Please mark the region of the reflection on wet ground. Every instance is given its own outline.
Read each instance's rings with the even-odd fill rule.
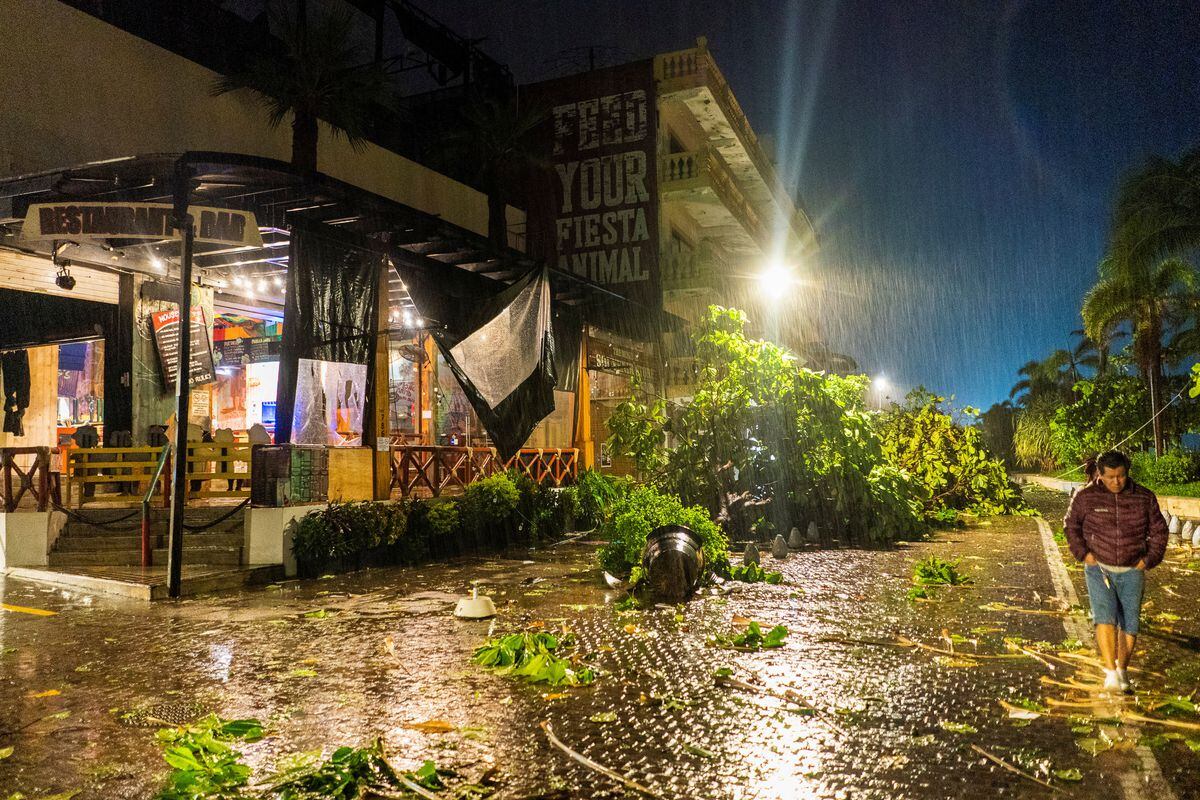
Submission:
[[[414,767],[428,757],[473,779],[495,766],[502,781],[497,798],[525,798],[560,790],[563,797],[623,797],[626,790],[570,760],[550,745],[538,724],[546,719],[567,745],[671,798],[1045,797],[1052,791],[983,759],[972,743],[1012,763],[1080,770],[1082,782],[1068,786],[1079,797],[1104,796],[1137,761],[1129,750],[1115,749],[1092,758],[1077,747],[1067,719],[1011,720],[997,700],[1043,697],[1046,666],[1032,659],[969,659],[969,653],[1004,654],[1004,636],[1061,643],[1065,636],[1062,616],[980,608],[995,603],[1030,610],[1058,610],[1035,521],[1006,519],[887,550],[811,550],[765,565],[785,572],[784,586],[729,584],[683,605],[620,613],[592,567],[593,546],[583,543],[516,556],[410,569],[387,569],[155,605],[82,595],[10,579],[0,582],[5,605],[57,611],[56,616],[0,611],[0,731],[0,747],[13,746],[13,755],[0,762],[0,798],[18,790],[30,797],[79,789],[79,799],[152,796],[166,772],[148,718],[185,718],[203,708],[227,717],[256,717],[270,724],[271,736],[243,748],[249,764],[266,769],[283,753],[365,743],[379,734],[398,767]],[[563,690],[523,684],[482,671],[468,661],[493,622],[456,620],[449,611],[474,580],[500,607],[496,632],[528,625],[569,626],[604,675],[592,686]],[[959,558],[975,583],[938,592],[936,603],[906,599],[913,561],[931,554]],[[788,645],[775,651],[739,652],[708,646],[710,636],[729,630],[734,615],[789,626]],[[1168,775],[1179,797],[1197,796],[1196,759],[1181,742],[1170,742]],[[712,673],[725,666],[740,680],[798,692],[819,714],[760,692],[716,684]],[[1147,638],[1148,664],[1159,671],[1198,657],[1174,642]],[[1161,592],[1151,581],[1157,613],[1175,601],[1176,631],[1197,631],[1194,605]],[[1182,598],[1200,597],[1200,571],[1154,575]],[[955,637],[956,656],[869,643],[901,636],[943,648]],[[431,720],[450,722],[453,733],[426,733],[405,726]]]

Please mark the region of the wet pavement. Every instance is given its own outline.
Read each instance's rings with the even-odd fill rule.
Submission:
[[[1043,675],[1065,682],[1074,670],[1051,660],[971,657],[1010,654],[1003,638],[1060,644],[1068,634],[1034,519],[1001,519],[886,550],[810,550],[764,566],[785,572],[784,585],[730,584],[679,607],[617,612],[621,593],[603,587],[593,566],[594,545],[582,544],[416,569],[384,569],[152,606],[0,578],[0,603],[57,615],[0,610],[0,749],[12,745],[14,754],[0,762],[0,798],[21,790],[29,799],[78,789],[78,799],[151,797],[168,771],[153,737],[156,719],[184,719],[206,709],[228,718],[257,717],[270,725],[267,739],[240,747],[253,767],[266,770],[284,753],[365,744],[380,735],[397,767],[412,768],[429,758],[473,781],[494,767],[498,798],[627,796],[626,789],[578,764],[553,747],[538,724],[547,720],[566,745],[670,798],[851,798],[1050,797],[1056,792],[989,761],[971,745],[1081,797],[1120,796],[1119,783],[1136,789],[1145,769],[1129,742],[1092,757],[1075,742],[1101,730],[1064,716],[1014,720],[997,701],[1080,697],[1041,683]],[[454,619],[449,612],[474,579],[498,602],[497,633],[534,625],[569,627],[602,675],[593,686],[557,689],[493,675],[469,662],[494,623]],[[1175,563],[1150,575],[1151,615],[1168,612],[1158,636],[1145,636],[1147,667],[1182,680],[1200,671],[1200,657],[1187,637],[1196,634],[1200,571],[1174,555]],[[913,561],[932,555],[957,558],[975,583],[936,591],[933,603],[907,600]],[[735,616],[790,628],[786,647],[743,653],[709,645],[711,637],[731,630]],[[1177,798],[1200,797],[1200,759],[1181,741],[1165,741],[1155,751]],[[1066,500],[1046,495],[1038,498],[1054,525]],[[718,685],[712,674],[724,666],[749,686]],[[452,732],[430,733],[406,726],[435,720],[455,726]],[[1079,783],[1047,777],[1049,770],[1080,770]],[[789,687],[808,707],[778,698]],[[1082,575],[1071,573],[1082,596]]]

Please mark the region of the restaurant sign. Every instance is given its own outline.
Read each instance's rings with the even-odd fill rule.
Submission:
[[[131,203],[72,202],[29,205],[23,225],[22,235],[25,240],[82,239],[141,239],[158,240],[174,238],[177,234],[172,223],[173,205],[165,203]],[[260,247],[263,243],[253,212],[232,209],[189,205],[188,212],[196,226],[195,241],[208,243]]]

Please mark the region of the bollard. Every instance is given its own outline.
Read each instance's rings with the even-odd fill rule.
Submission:
[[[790,549],[798,550],[803,546],[804,542],[798,527],[793,526],[790,531],[787,543]]]
[[[756,565],[760,563],[760,551],[758,547],[755,543],[751,542],[747,544],[743,554],[742,565],[756,564]]]
[[[787,543],[781,535],[777,535],[774,540],[772,546],[772,554],[774,558],[783,560],[787,558],[789,551]]]
[[[674,603],[684,601],[696,591],[706,569],[701,539],[687,527],[678,525],[667,525],[656,529],[649,534],[643,553],[642,566],[646,576],[646,584],[651,593],[663,601]]]

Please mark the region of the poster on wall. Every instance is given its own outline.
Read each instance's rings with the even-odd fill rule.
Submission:
[[[156,347],[162,369],[164,387],[169,390],[174,389],[178,362],[178,339],[179,313],[177,308],[150,314]],[[189,364],[189,387],[193,388],[210,383],[214,380],[214,364],[203,307],[193,307],[191,316]]]
[[[569,271],[606,286],[625,297],[656,309],[662,305],[658,264],[659,239],[657,181],[655,84],[651,59],[532,85],[524,95],[534,107],[547,110],[541,139],[553,173],[544,178],[549,184],[530,188],[528,225],[532,253]]]
[[[291,441],[297,444],[341,446],[361,446],[362,442],[367,375],[367,365],[301,358],[298,362],[296,391],[293,412]]]

